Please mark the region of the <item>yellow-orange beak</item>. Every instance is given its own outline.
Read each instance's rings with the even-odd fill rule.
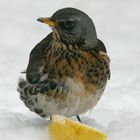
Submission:
[[[37,21],[47,24],[50,26],[55,26],[56,24],[56,22],[47,17],[41,17],[37,19]]]

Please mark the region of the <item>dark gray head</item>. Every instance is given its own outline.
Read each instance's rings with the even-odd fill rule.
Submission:
[[[57,11],[49,18],[39,18],[38,20],[45,23],[46,23],[53,27],[52,28],[54,32],[55,33],[65,42],[70,40],[70,42],[76,40],[84,40],[84,42],[89,44],[90,46],[94,47],[97,43],[97,37],[95,28],[94,24],[89,16],[83,12],[77,9],[73,8],[64,8]]]

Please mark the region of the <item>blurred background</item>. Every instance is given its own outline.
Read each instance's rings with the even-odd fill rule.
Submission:
[[[30,50],[52,30],[49,27],[36,21],[37,18],[41,16],[50,16],[57,10],[64,7],[75,7],[87,13],[93,20],[96,27],[98,38],[104,42],[111,60],[111,78],[103,95],[100,101],[94,110],[85,114],[82,118],[85,122],[106,132],[112,140],[140,140],[140,134],[139,132],[140,128],[140,26],[140,1],[138,0],[84,0],[73,0],[69,1],[63,0],[50,0],[52,1],[44,0],[37,1],[31,0],[16,0],[12,1],[8,0],[0,0],[0,78],[0,139],[7,140],[16,140],[20,138],[20,140],[37,140],[46,136],[45,132],[47,131],[46,122],[35,114],[29,111],[20,100],[16,90],[18,78],[23,76],[19,73],[27,68]]]

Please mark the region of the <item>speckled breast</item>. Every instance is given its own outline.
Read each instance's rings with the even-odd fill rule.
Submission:
[[[47,61],[46,65],[43,70],[44,74],[47,73],[47,79],[53,79],[60,83],[63,87],[51,93],[51,99],[49,96],[48,101],[44,103],[46,107],[47,108],[43,110],[50,115],[54,113],[64,115],[69,117],[71,116],[80,114],[85,112],[88,110],[93,108],[99,100],[104,90],[109,74],[109,70],[108,61],[109,61],[106,54],[102,52],[99,52],[96,57],[91,54],[91,53],[81,50],[76,46],[66,46],[62,44],[53,44],[54,46],[49,50],[47,55],[45,59],[45,61]],[[47,100],[47,96],[46,99]]]

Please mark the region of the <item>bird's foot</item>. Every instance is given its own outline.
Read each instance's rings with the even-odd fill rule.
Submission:
[[[81,118],[77,115],[76,117],[78,121],[82,123]]]

